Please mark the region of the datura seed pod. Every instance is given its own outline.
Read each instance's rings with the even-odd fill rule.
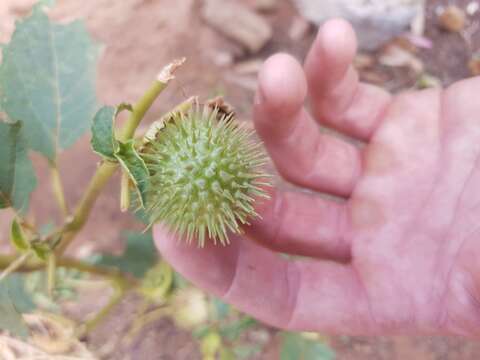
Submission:
[[[150,187],[146,209],[152,222],[160,221],[190,242],[195,238],[202,248],[209,237],[214,243],[228,244],[227,232],[241,233],[240,224],[248,224],[248,219],[259,216],[254,209],[254,200],[260,197],[267,197],[262,187],[268,186],[267,175],[260,170],[266,158],[260,143],[251,140],[252,131],[235,121],[232,114],[223,112],[219,107],[193,105],[189,110],[172,112],[148,144],[142,155],[150,175]]]

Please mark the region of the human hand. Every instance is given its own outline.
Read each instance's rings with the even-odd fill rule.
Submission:
[[[393,97],[379,88],[359,83],[351,64],[356,51],[356,39],[352,28],[343,20],[331,20],[322,27],[308,55],[303,69],[290,55],[279,54],[268,59],[261,70],[255,106],[255,126],[279,172],[287,180],[304,188],[343,197],[345,201],[336,201],[310,193],[280,189],[273,190],[272,199],[261,205],[259,211],[263,218],[247,228],[245,237],[232,236],[228,247],[208,245],[203,250],[180,242],[160,225],[155,227],[155,241],[161,253],[178,271],[195,284],[261,320],[281,328],[348,334],[458,334],[477,337],[480,332],[480,195],[480,78],[465,80],[444,90],[436,89],[406,93]],[[319,130],[317,122],[366,143],[363,147]],[[315,259],[288,260],[277,252],[308,256]],[[303,108],[307,93],[312,109],[312,116]]]

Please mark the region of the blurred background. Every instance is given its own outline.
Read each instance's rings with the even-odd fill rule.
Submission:
[[[165,0],[58,0],[49,15],[62,23],[84,18],[91,34],[102,46],[102,54],[98,67],[97,96],[102,103],[114,105],[123,101],[133,102],[138,98],[163,66],[178,57],[187,56],[187,63],[178,73],[177,79],[154,106],[147,119],[152,121],[176,104],[192,95],[199,95],[203,98],[221,94],[234,106],[240,119],[250,122],[252,101],[256,85],[256,75],[263,61],[274,52],[287,51],[302,61],[315,35],[318,25],[330,17],[343,17],[352,22],[357,30],[360,48],[355,63],[362,80],[385,88],[393,92],[446,85],[458,80],[480,74],[480,0]],[[128,344],[118,341],[125,333],[134,316],[140,300],[133,295],[126,298],[87,342],[88,347],[103,354],[102,358],[121,359],[201,359],[198,342],[191,332],[182,330],[164,317],[142,329],[142,334]],[[439,359],[480,359],[480,344],[454,338],[384,337],[370,338],[341,336],[317,338],[325,344],[324,354],[311,359]],[[101,197],[85,230],[71,250],[72,254],[83,257],[101,252],[122,253],[126,243],[120,234],[123,229],[143,229],[130,214],[120,214],[118,201],[119,183],[115,179]],[[70,203],[77,201],[96,167],[98,159],[89,149],[89,137],[86,136],[61,157],[61,168]],[[283,357],[281,336],[272,329],[256,324],[243,334],[242,342],[255,348],[242,354],[244,359],[279,359],[293,359],[297,357]],[[36,169],[39,173],[40,185],[35,192],[32,203],[40,223],[50,221],[49,215],[57,212],[55,204],[49,201],[51,193],[46,164],[34,155]],[[7,43],[14,28],[14,20],[29,14],[34,0],[0,0],[0,42]],[[102,299],[102,292],[89,289],[88,295],[78,294],[80,304],[66,309],[73,316],[95,310]],[[0,214],[0,227],[7,230],[10,219],[8,215]],[[0,249],[9,246],[0,242]]]

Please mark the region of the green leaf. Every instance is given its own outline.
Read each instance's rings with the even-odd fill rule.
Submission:
[[[236,360],[236,354],[231,350],[227,348],[223,347],[220,350],[219,356],[220,360]]]
[[[36,307],[25,290],[23,282],[23,277],[17,274],[11,274],[9,277],[0,283],[0,329],[7,330],[13,335],[25,338],[28,336],[28,329],[21,315],[21,313],[33,310]]]
[[[334,353],[327,345],[317,341],[307,339],[297,333],[292,333],[286,332],[282,333],[283,343],[281,349],[281,353],[280,360],[332,360],[336,357]]]
[[[183,289],[188,287],[192,285],[182,276],[182,275],[177,272],[174,272],[173,275],[173,287],[177,289]]]
[[[22,123],[18,122],[14,123],[6,123],[0,121],[0,209],[12,206],[20,212],[25,212],[28,207],[29,199],[30,195],[37,183],[34,171],[30,160],[28,157],[26,143],[23,134],[22,127]]]
[[[241,360],[245,359],[249,359],[261,352],[262,348],[260,345],[256,344],[241,344],[243,345],[238,345],[233,348],[234,359]]]
[[[228,340],[230,341],[234,341],[245,331],[249,328],[258,323],[256,320],[252,318],[247,316],[243,316],[242,318],[232,324],[229,324],[220,328],[220,334]]]
[[[149,185],[149,173],[145,163],[141,157],[140,157],[135,148],[135,144],[134,140],[130,140],[125,143],[118,142],[119,147],[117,152],[115,154],[123,169],[129,176],[135,187],[138,193],[138,198],[142,207],[143,207],[146,201],[146,198]]]
[[[14,305],[11,299],[7,288],[4,284],[0,283],[0,328],[8,331],[12,334],[20,337],[25,338],[28,336],[28,329],[21,315],[17,310]]]
[[[158,260],[157,252],[153,243],[153,239],[151,231],[144,234],[132,232],[125,233],[126,239],[127,239],[125,252],[120,256],[115,256],[107,254],[99,256],[96,260],[95,258],[93,262],[99,265],[114,267],[118,268],[122,271],[130,273],[136,277],[140,278],[144,276],[148,269],[150,269]]]
[[[116,159],[114,154],[118,147],[118,143],[114,135],[114,119],[116,115],[116,108],[108,106],[104,106],[98,110],[94,118],[91,130],[92,132],[91,144],[93,151],[104,157],[112,160]]]
[[[36,306],[26,288],[25,283],[25,275],[20,274],[16,273],[12,273],[6,279],[2,280],[8,284],[9,293],[11,298],[15,303],[15,307],[19,312],[23,313],[30,312],[36,308]]]
[[[222,320],[222,319],[226,318],[229,313],[230,309],[230,305],[222,301],[218,298],[217,297],[213,297],[211,302],[213,306],[214,314],[214,319],[217,320]]]
[[[77,21],[66,25],[52,23],[42,9],[45,4],[36,4],[30,17],[16,23],[16,28],[10,43],[2,48],[3,61],[0,67],[1,106],[11,119],[21,120],[25,122],[25,134],[30,147],[46,156],[49,160],[54,161],[59,150],[68,148],[87,130],[96,107],[95,88],[97,49],[91,40],[83,24]]]
[[[120,112],[126,110],[133,111],[132,105],[126,103],[122,103],[116,107],[106,106],[101,107],[97,112],[94,117],[91,130],[92,133],[91,144],[93,151],[100,155],[109,159],[110,160],[116,160],[115,153],[118,149],[119,145],[115,137],[114,126],[115,119]]]
[[[207,325],[204,324],[200,325],[191,331],[192,336],[195,338],[199,339],[203,337],[209,332],[211,331],[211,327],[208,323]]]
[[[43,310],[50,312],[57,313],[61,313],[61,303],[65,300],[69,301],[78,299],[78,294],[81,290],[76,287],[76,280],[84,280],[87,276],[87,274],[74,269],[69,269],[61,267],[56,267],[56,282],[53,296],[49,295],[47,287],[45,286],[48,280],[48,276],[45,270],[35,271],[21,276],[25,279],[25,289],[29,297],[31,297],[31,301]]]
[[[30,244],[16,218],[12,221],[10,232],[10,237],[11,243],[19,252],[23,252],[26,251],[30,249]]]
[[[48,256],[52,250],[49,244],[45,242],[33,242],[32,240],[32,250],[33,250],[35,254],[40,260],[45,261],[47,260]]]
[[[139,199],[138,191],[134,190],[136,191],[130,191],[130,207],[129,211],[133,213],[134,217],[143,224],[148,225],[152,222],[145,208],[141,206],[141,203]]]

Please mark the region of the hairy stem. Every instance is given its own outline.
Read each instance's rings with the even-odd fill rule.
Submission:
[[[1,281],[7,277],[10,273],[17,271],[20,269],[32,254],[31,251],[27,251],[29,252],[24,253],[16,258],[12,257],[9,262],[5,266],[3,271],[0,275],[0,281]]]
[[[64,190],[60,174],[58,168],[57,163],[50,165],[52,185],[53,194],[62,213],[66,218],[69,214],[69,211],[65,196]]]

